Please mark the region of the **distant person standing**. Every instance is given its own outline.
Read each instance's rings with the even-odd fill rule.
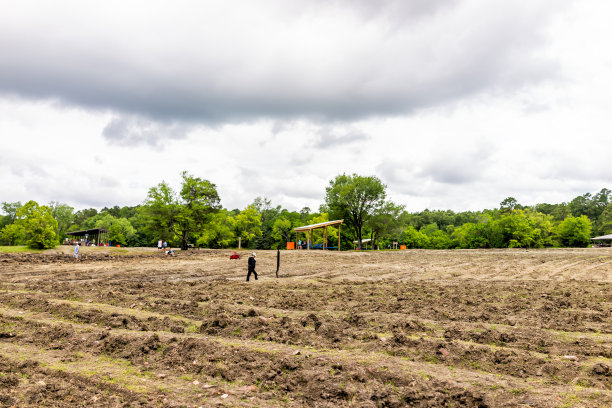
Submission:
[[[251,273],[254,275],[254,279],[256,280],[258,279],[257,274],[255,270],[256,264],[256,253],[253,252],[251,256],[251,257],[248,258],[248,272],[246,280],[248,283]]]
[[[78,262],[79,254],[79,243],[77,242],[75,243],[74,254],[74,261],[77,262]]]
[[[163,251],[165,252],[167,248],[167,243],[164,239],[163,244]]]
[[[158,242],[158,252],[161,252],[162,250],[162,245],[163,241],[160,239]]]

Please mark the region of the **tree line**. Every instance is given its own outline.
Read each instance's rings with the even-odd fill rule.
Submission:
[[[478,211],[427,210],[409,213],[404,206],[387,199],[386,187],[378,177],[341,174],[332,179],[326,188],[324,201],[316,212],[305,206],[299,211],[290,211],[272,203],[267,197],[257,197],[243,209],[226,209],[222,207],[216,185],[208,180],[183,172],[180,186],[174,188],[164,181],[150,188],[142,203],[135,206],[92,208],[75,211],[70,205],[57,202],[41,205],[35,202],[2,202],[0,220],[0,245],[26,245],[32,248],[51,248],[64,241],[67,232],[95,228],[107,228],[112,243],[124,246],[154,246],[160,238],[177,247],[236,248],[240,240],[242,248],[265,249],[285,248],[286,242],[296,239],[292,228],[338,219],[345,219],[341,237],[341,249],[361,248],[363,240],[369,239],[371,247],[385,249],[397,242],[411,248],[443,249],[462,248],[511,248],[584,247],[589,245],[591,236],[612,234],[612,213],[611,190],[604,188],[595,194],[585,193],[568,202],[556,204],[542,203],[530,206],[521,205],[514,197],[505,198],[497,208]],[[338,243],[338,228],[328,227],[328,243]],[[322,230],[315,230],[311,238],[314,245],[323,242]]]

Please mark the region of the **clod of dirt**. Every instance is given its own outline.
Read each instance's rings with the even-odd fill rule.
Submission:
[[[594,366],[593,366],[592,370],[594,374],[607,376],[610,375],[610,367],[603,363],[599,363]]]
[[[494,354],[494,363],[497,364],[507,364],[511,362],[514,356],[515,358],[516,354],[516,353],[512,351],[501,350],[497,350]]]
[[[16,387],[19,383],[19,379],[18,375],[14,374],[7,374],[1,373],[5,375],[0,376],[0,389],[5,388],[11,388]]]
[[[315,330],[318,330],[322,324],[318,318],[314,313],[311,313],[305,317],[301,322],[302,326],[306,327],[307,326],[309,321],[312,321]]]
[[[552,364],[545,364],[538,370],[537,375],[540,376],[546,375],[551,376],[556,376],[559,371],[559,367],[556,366]]]
[[[393,333],[393,339],[395,343],[400,344],[406,344],[408,341],[407,337],[400,331],[398,330],[394,330]]]

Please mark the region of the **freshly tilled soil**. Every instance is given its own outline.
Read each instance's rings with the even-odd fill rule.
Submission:
[[[82,262],[75,263],[68,253],[0,254],[0,406],[205,406],[216,404],[232,406],[513,407],[603,407],[612,404],[612,253],[608,250],[474,251],[417,251],[338,253],[307,251],[282,252],[280,279],[274,278],[276,252],[258,251],[259,281],[246,283],[246,258],[229,261],[229,250],[179,252],[174,259],[147,249],[114,251],[85,248]]]

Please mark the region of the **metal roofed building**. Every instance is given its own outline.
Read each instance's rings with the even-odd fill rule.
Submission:
[[[612,246],[612,234],[607,234],[609,235],[605,235],[597,237],[591,238],[592,241],[599,241],[597,242],[606,241],[611,241],[610,243]]]
[[[96,244],[96,246],[103,245],[107,245],[109,242],[109,231],[103,228],[96,228],[84,230],[67,232],[66,235],[71,236],[78,241],[88,240],[91,242]]]

